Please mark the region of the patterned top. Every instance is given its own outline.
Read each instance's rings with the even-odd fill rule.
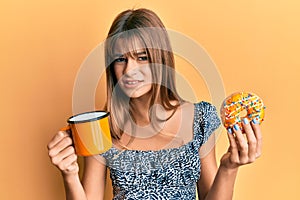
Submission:
[[[194,105],[194,111],[193,134],[193,139],[189,142],[177,148],[164,149],[153,151],[155,150],[120,150],[114,147],[101,155],[106,159],[106,163],[110,170],[110,176],[112,180],[114,200],[130,200],[151,199],[192,200],[196,199],[196,183],[200,177],[200,169],[201,165],[199,155],[199,148],[206,142],[208,138],[220,124],[220,120],[217,114],[215,107],[209,103],[203,101]]]

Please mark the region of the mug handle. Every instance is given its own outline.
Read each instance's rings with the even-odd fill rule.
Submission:
[[[73,134],[72,136],[71,126],[69,125],[66,126],[60,129],[60,131],[64,131],[68,132],[72,140],[73,140]]]
[[[60,129],[60,131],[70,131],[71,129],[70,125],[68,125]]]

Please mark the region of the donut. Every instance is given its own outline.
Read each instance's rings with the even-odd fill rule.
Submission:
[[[253,120],[254,118],[261,124],[264,119],[265,111],[265,107],[261,98],[256,95],[252,93],[246,92],[236,92],[227,97],[223,102],[221,108],[221,119],[223,124],[226,129],[231,128],[235,125],[233,124],[238,124],[241,130],[243,131],[242,123],[242,119],[247,117],[249,121]]]

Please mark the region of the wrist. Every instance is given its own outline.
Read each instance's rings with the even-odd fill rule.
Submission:
[[[219,171],[222,173],[227,174],[231,176],[232,175],[236,175],[238,171],[239,167],[231,168],[229,168],[223,165],[220,165],[219,167]]]
[[[63,179],[65,183],[72,183],[78,181],[80,181],[78,173],[72,173],[70,174],[62,173]]]

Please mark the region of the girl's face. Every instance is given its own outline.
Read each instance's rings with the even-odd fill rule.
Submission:
[[[149,59],[145,49],[139,48],[133,52],[127,54],[117,53],[114,56],[114,66],[113,64],[115,75],[119,85],[124,92],[128,97],[134,98],[138,98],[144,95],[150,91],[152,87],[152,75],[151,70],[149,64]],[[122,52],[122,47],[121,49],[122,44],[116,44],[116,48],[115,52]]]

